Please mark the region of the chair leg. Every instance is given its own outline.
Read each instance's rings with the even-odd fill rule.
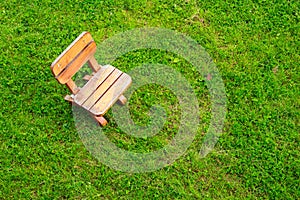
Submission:
[[[125,105],[127,101],[127,98],[123,95],[121,95],[118,100],[118,103],[122,105]]]
[[[104,127],[105,126],[107,125],[107,120],[102,116],[94,116],[94,117],[100,125]]]

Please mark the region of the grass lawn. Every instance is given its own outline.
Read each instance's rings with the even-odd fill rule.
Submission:
[[[231,3],[220,1],[208,2],[189,0],[162,1],[156,0],[150,1],[110,0],[106,1],[60,0],[20,1],[13,0],[0,2],[0,96],[0,199],[62,199],[66,198],[77,199],[200,199],[204,198],[211,199],[296,199],[300,199],[299,124],[299,62],[300,31],[299,24],[299,1],[260,1],[250,2],[235,1]],[[223,133],[213,151],[201,160],[198,155],[203,137],[209,126],[210,118],[210,107],[209,94],[203,78],[195,74],[190,63],[174,54],[157,50],[140,50],[128,53],[117,59],[113,64],[123,71],[127,71],[142,63],[160,63],[168,65],[179,71],[188,79],[196,94],[199,101],[201,123],[194,141],[184,155],[171,165],[154,172],[132,174],[113,170],[93,157],[84,146],[76,130],[71,107],[63,98],[68,92],[67,88],[56,81],[49,67],[54,60],[82,31],[90,31],[98,45],[106,39],[124,31],[144,27],[157,27],[171,29],[188,35],[204,47],[213,59],[224,81],[227,95],[227,115]],[[147,123],[148,117],[147,113],[152,104],[161,104],[170,109],[165,110],[170,117],[167,124],[158,135],[148,140],[138,139],[120,132],[109,111],[107,117],[111,121],[106,129],[108,137],[120,147],[131,151],[144,152],[162,148],[178,129],[178,117],[180,110],[173,111],[173,106],[178,104],[176,97],[168,89],[154,85],[148,85],[137,90],[130,101],[131,108],[130,113],[137,124]]]

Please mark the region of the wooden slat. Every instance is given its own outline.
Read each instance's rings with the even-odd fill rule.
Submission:
[[[130,86],[131,82],[131,77],[126,74],[122,74],[118,79],[105,93],[100,99],[89,111],[96,115],[103,115],[118,99],[126,89]]]
[[[103,81],[105,81],[108,76],[112,73],[115,68],[111,66],[103,66],[92,78],[89,82],[87,82],[85,86],[75,95],[75,103],[79,105],[82,105],[86,100],[97,88]]]
[[[93,41],[93,39],[90,33],[86,32],[84,32],[79,36],[77,37],[57,59],[52,63],[51,68],[53,73],[55,77],[60,74],[77,55],[91,42]]]
[[[96,51],[96,44],[95,42],[91,42],[83,51],[81,51],[79,55],[66,67],[64,71],[63,71],[56,77],[59,82],[63,84],[64,84],[69,81],[74,74],[85,64]]]
[[[89,110],[97,101],[108,89],[120,76],[122,73],[122,72],[116,69],[108,76],[108,77],[93,93],[82,105],[85,109]]]

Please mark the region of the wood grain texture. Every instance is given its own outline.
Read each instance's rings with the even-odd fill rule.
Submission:
[[[52,63],[51,68],[53,73],[55,77],[59,75],[68,65],[85,47],[93,41],[93,39],[90,33],[88,32],[84,32],[76,38],[67,48],[64,52],[62,52],[58,58]]]
[[[90,112],[96,115],[104,115],[107,111],[118,99],[123,93],[130,85],[132,81],[130,76],[124,73],[123,73],[109,89],[107,90],[90,110]]]
[[[82,105],[87,99],[87,98],[91,96],[94,91],[96,90],[99,85],[101,85],[114,70],[115,68],[111,66],[103,66],[85,85],[75,96],[75,103],[79,104],[77,105]]]
[[[96,44],[95,42],[91,42],[85,49],[83,49],[71,63],[57,76],[56,77],[59,82],[63,84],[64,84],[69,81],[74,74],[87,62],[96,51]]]
[[[102,83],[93,93],[81,106],[88,110],[99,100],[102,96],[114,83],[121,75],[123,73],[119,70],[115,69]]]

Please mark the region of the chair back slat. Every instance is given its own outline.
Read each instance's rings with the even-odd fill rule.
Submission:
[[[59,82],[63,84],[67,83],[78,70],[92,57],[96,51],[96,44],[95,42],[91,42],[83,51],[78,54],[79,55],[72,60],[67,66],[56,78]]]
[[[91,58],[92,58],[96,50],[96,45],[93,39],[90,34],[91,33],[85,32],[84,32],[79,36],[78,36],[76,40],[74,40],[70,46],[52,63],[51,68],[52,72],[57,80],[61,83],[63,84],[67,83],[78,70]]]

